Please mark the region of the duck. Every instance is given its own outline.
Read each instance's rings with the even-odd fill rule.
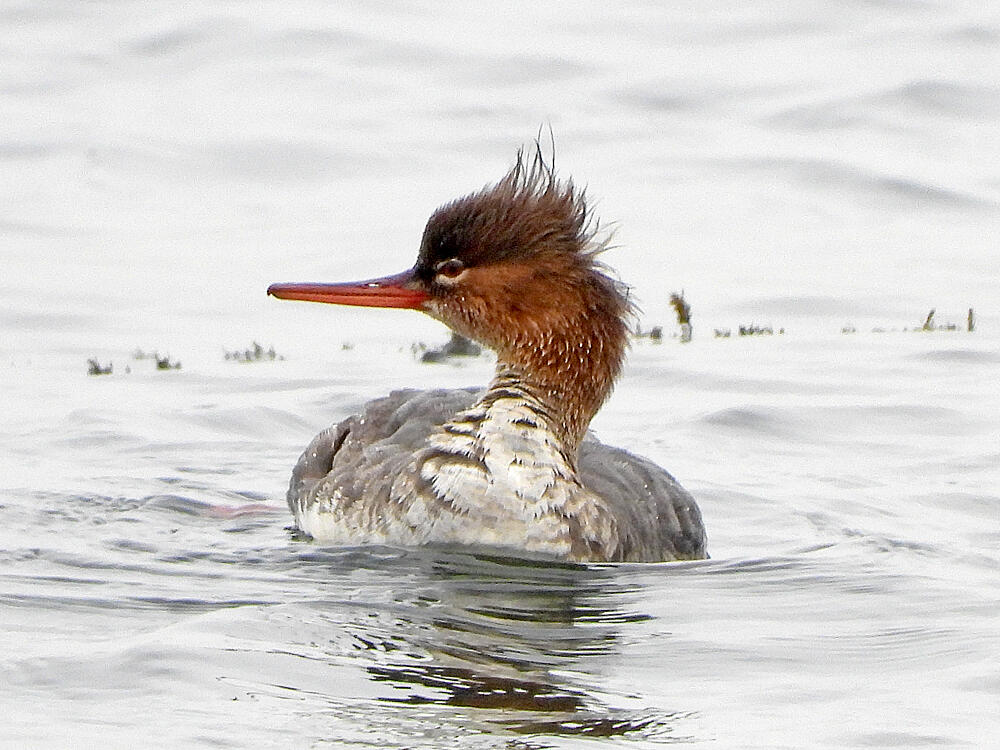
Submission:
[[[402,273],[351,283],[272,283],[267,294],[280,299],[421,311],[496,353],[495,374],[486,388],[399,390],[367,403],[359,412],[320,432],[307,446],[293,469],[286,497],[298,531],[317,542],[335,545],[441,546],[502,551],[507,554],[571,562],[656,562],[707,559],[706,534],[697,501],[672,475],[652,461],[598,441],[588,426],[610,395],[623,367],[634,310],[628,290],[598,258],[610,242],[589,207],[586,192],[558,175],[537,144],[533,156],[520,149],[514,164],[499,181],[440,207],[427,220],[414,266]]]

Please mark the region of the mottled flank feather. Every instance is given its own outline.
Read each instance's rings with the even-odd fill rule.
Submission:
[[[648,460],[601,443],[589,433],[582,442],[578,458],[578,481],[569,482],[568,491],[552,491],[558,484],[545,481],[543,474],[559,466],[566,470],[565,456],[550,465],[530,460],[545,441],[528,422],[523,423],[520,466],[497,478],[501,486],[510,478],[522,487],[522,504],[510,504],[490,496],[485,456],[469,455],[466,440],[449,441],[450,436],[476,434],[484,421],[475,390],[403,390],[369,403],[362,412],[319,434],[304,452],[293,472],[287,499],[302,529],[325,541],[343,544],[457,544],[511,548],[571,560],[654,561],[704,558],[706,541],[697,504],[672,476]],[[519,484],[527,472],[536,483]],[[482,494],[463,491],[477,486]],[[441,465],[453,467],[442,474]]]

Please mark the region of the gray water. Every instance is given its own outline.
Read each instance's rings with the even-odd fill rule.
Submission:
[[[1000,249],[999,19],[989,3],[549,4],[490,9],[456,3],[0,4],[0,399],[0,746],[12,747],[652,748],[672,744],[743,748],[992,747],[1000,736],[1000,388]],[[636,341],[617,391],[592,425],[600,438],[662,463],[700,500],[713,559],[684,565],[550,565],[469,550],[326,547],[295,537],[282,497],[292,464],[314,433],[392,388],[474,386],[490,377],[489,356],[441,366],[417,363],[410,346],[447,339],[439,325],[407,311],[360,311],[276,302],[263,294],[271,281],[367,278],[409,266],[426,216],[439,204],[502,176],[518,146],[552,124],[560,171],[586,185],[601,217],[618,225],[609,261],[636,290],[644,326],[665,325],[665,342]],[[683,289],[694,310],[695,340],[682,346],[675,338],[666,296]],[[257,340],[283,358],[245,365],[223,356]],[[180,361],[181,369],[158,371],[136,348]],[[737,337],[738,324],[771,325],[772,336]],[[110,375],[87,376],[88,358],[115,365]],[[930,308],[943,330],[919,331]],[[979,325],[964,331],[969,306]]]

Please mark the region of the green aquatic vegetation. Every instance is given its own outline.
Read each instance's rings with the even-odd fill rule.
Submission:
[[[243,350],[224,350],[224,356],[226,360],[246,363],[272,361],[280,361],[284,360],[284,356],[277,354],[273,345],[266,349],[256,341],[253,341],[250,347]]]
[[[172,361],[168,355],[163,357],[156,355],[155,359],[156,361],[156,370],[177,370],[181,369],[181,363],[178,361]]]
[[[648,331],[644,331],[641,326],[637,325],[635,330],[632,335],[633,337],[638,339],[647,338],[655,343],[660,343],[663,338],[663,330],[662,326],[656,325],[652,326]]]
[[[692,336],[691,317],[691,308],[684,298],[683,289],[680,294],[672,293],[670,297],[670,304],[674,308],[681,331],[681,342],[684,343],[691,341]]]
[[[424,363],[438,363],[452,357],[474,357],[482,354],[482,348],[471,340],[456,333],[452,332],[450,340],[445,344],[437,349],[429,350],[422,343],[410,348],[415,353],[421,351],[420,361]]]
[[[747,325],[740,325],[738,329],[739,336],[767,336],[774,335],[774,330],[771,325],[759,326],[753,322]],[[784,328],[779,328],[778,333],[779,335],[784,333]]]
[[[105,375],[112,374],[113,370],[113,362],[109,362],[106,366],[101,365],[99,361],[95,358],[91,358],[87,360],[88,362],[88,375],[94,376],[99,375]]]

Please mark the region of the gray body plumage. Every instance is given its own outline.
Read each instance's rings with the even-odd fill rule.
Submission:
[[[547,426],[544,408],[511,382],[499,388],[478,392],[471,390],[397,391],[367,404],[363,411],[320,433],[308,446],[293,471],[287,498],[299,528],[318,540],[341,544],[453,544],[505,548],[570,560],[655,561],[706,558],[704,529],[696,502],[671,475],[648,460],[601,443],[589,433],[583,440],[577,456],[567,456]]]

